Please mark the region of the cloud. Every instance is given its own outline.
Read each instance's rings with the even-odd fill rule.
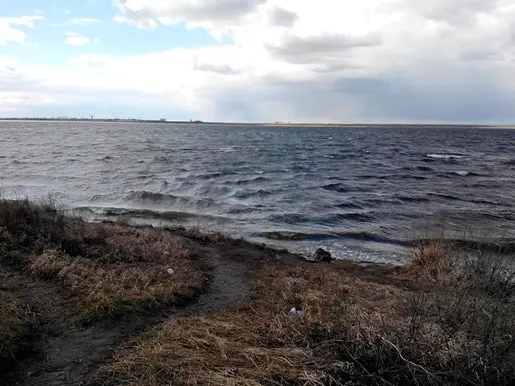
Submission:
[[[0,46],[5,45],[10,42],[21,44],[25,42],[25,32],[24,32],[18,28],[21,27],[33,28],[36,21],[44,20],[44,17],[40,15],[34,16],[25,16],[13,18],[6,18],[0,17]]]
[[[470,25],[475,23],[477,16],[482,13],[490,13],[496,9],[502,1],[496,0],[458,0],[450,1],[446,0],[416,1],[406,0],[406,6],[411,8],[419,15],[432,20],[445,21],[451,24],[464,25]]]
[[[53,24],[50,26],[54,27],[58,27],[77,26],[86,26],[91,25],[98,24],[102,23],[102,20],[97,18],[85,17],[82,17],[78,18],[72,18],[64,22],[60,23]]]
[[[140,111],[144,108],[165,112],[172,111],[206,120],[305,121],[352,122],[509,122],[515,120],[515,64],[515,7],[512,0],[457,0],[452,2],[445,0],[364,0],[357,2],[326,0],[208,1],[114,0],[118,11],[117,20],[143,28],[163,28],[177,22],[203,28],[214,36],[229,35],[223,44],[191,48],[178,48],[135,55],[116,55],[105,52],[101,55],[82,54],[55,65],[34,65],[0,57],[0,89],[31,95],[33,99],[24,99],[17,93],[18,106],[46,103],[53,106],[85,105],[94,106],[97,99],[105,95],[101,106],[122,105],[129,111]],[[77,33],[66,37],[88,44],[93,40]],[[49,96],[43,102],[34,93]]]
[[[124,22],[136,25],[139,28],[154,28],[160,24],[168,25],[173,22],[184,21],[196,23],[229,23],[239,21],[254,11],[262,4],[266,3],[267,0],[176,0],[172,1],[162,0],[156,0],[145,2],[138,0],[113,0],[120,14],[114,20],[118,22]]]
[[[237,74],[238,72],[229,65],[218,65],[210,63],[196,63],[193,65],[193,69],[198,71],[202,71],[211,72],[222,74],[229,75]]]
[[[73,18],[70,20],[69,20],[68,24],[73,25],[88,25],[101,23],[101,20],[96,18],[84,17],[80,18]]]
[[[66,36],[65,41],[66,44],[74,46],[83,46],[92,43],[100,43],[100,40],[96,38],[94,39],[84,36],[78,33],[72,32],[68,32],[64,35]]]
[[[298,18],[296,14],[280,7],[277,7],[270,10],[269,14],[270,24],[277,26],[289,27],[293,26]]]
[[[329,57],[341,56],[347,54],[349,50],[362,47],[372,47],[380,44],[381,40],[376,36],[367,36],[353,37],[342,35],[320,35],[316,36],[303,37],[295,36],[288,36],[281,41],[278,45],[271,45],[267,47],[274,55],[288,62],[305,64],[324,61]]]

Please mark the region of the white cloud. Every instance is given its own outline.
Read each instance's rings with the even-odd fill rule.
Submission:
[[[66,36],[65,40],[66,44],[74,46],[84,46],[91,43],[100,43],[100,41],[97,37],[93,39],[74,32],[68,32],[64,35]]]
[[[44,20],[44,16],[38,15],[36,16],[25,16],[13,18],[8,18],[0,17],[0,46],[5,45],[10,42],[17,43],[21,44],[25,42],[25,32],[19,29],[19,27],[33,28],[36,21]]]
[[[210,24],[215,23],[227,23],[243,19],[246,16],[257,10],[259,6],[267,2],[267,0],[173,0],[175,1],[161,0],[146,1],[140,0],[113,0],[120,13],[115,19],[116,21],[132,23],[140,28],[155,28],[159,23],[167,25],[171,22],[186,21]]]
[[[137,55],[80,55],[57,67],[10,64],[17,69],[15,81],[11,72],[0,73],[0,90],[8,82],[33,85],[27,91],[44,91],[50,96],[68,94],[66,100],[95,101],[94,95],[119,95],[129,109],[151,104],[166,111],[173,107],[201,119],[334,121],[469,121],[478,122],[515,120],[515,113],[511,107],[515,102],[515,30],[511,21],[515,19],[513,0],[435,0],[430,2],[419,0],[364,0],[357,2],[330,0],[232,0],[216,1],[114,0],[118,10],[117,21],[130,23],[141,28],[164,28],[178,22],[204,28],[215,37],[229,35],[228,44],[208,47],[180,48]],[[93,40],[76,33],[66,37],[79,44],[88,44]]]
[[[56,23],[51,25],[53,27],[58,27],[77,26],[85,26],[98,24],[102,23],[102,20],[97,18],[85,17],[80,17],[78,18],[72,18],[64,22],[60,23]]]
[[[84,17],[80,18],[72,18],[68,23],[68,24],[73,25],[86,25],[97,24],[101,23],[101,20],[96,18]]]

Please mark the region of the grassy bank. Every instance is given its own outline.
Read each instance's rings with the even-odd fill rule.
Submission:
[[[446,384],[491,385],[515,383],[515,315],[514,254],[510,248],[496,249],[489,243],[464,244],[428,237],[413,247],[413,262],[407,267],[365,267],[342,261],[329,264],[309,264],[291,255],[216,234],[204,234],[197,231],[139,228],[117,223],[91,224],[65,215],[50,204],[35,205],[25,201],[0,201],[0,322],[0,358],[16,358],[36,335],[52,330],[50,343],[37,346],[43,355],[29,360],[17,375],[28,384],[75,384],[102,384],[143,386],[176,384],[183,385],[395,385],[399,384],[442,385]],[[50,298],[44,307],[36,300]],[[301,311],[297,314],[289,314],[291,307]]]
[[[503,275],[497,276],[491,271],[469,271],[469,267],[458,269],[435,264],[435,251],[445,260],[451,251],[427,245],[415,250],[415,261],[411,267],[393,270],[363,270],[343,262],[324,265],[293,267],[278,263],[263,268],[256,277],[254,284],[260,298],[239,309],[222,312],[212,316],[174,319],[141,336],[121,351],[110,365],[112,379],[123,380],[125,384],[140,386],[174,384],[197,385],[266,385],[270,384],[321,385],[368,384],[372,385],[413,384],[427,385],[446,384],[492,385],[509,384],[515,381],[514,360],[515,305],[512,286]],[[302,310],[302,317],[288,317],[287,312],[294,305]]]
[[[86,320],[119,314],[124,312],[186,302],[200,294],[208,275],[197,260],[196,250],[188,247],[182,239],[172,236],[161,230],[146,228],[135,228],[122,224],[110,223],[94,224],[85,222],[80,219],[66,216],[51,203],[34,205],[27,201],[0,201],[0,254],[2,263],[30,273],[33,277],[56,282],[70,295],[72,308],[70,314],[80,320]]]

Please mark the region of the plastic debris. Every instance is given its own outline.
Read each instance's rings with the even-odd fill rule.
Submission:
[[[172,275],[176,272],[172,269],[170,267],[168,270],[167,268],[167,273],[170,275]]]
[[[297,308],[295,307],[294,307],[288,312],[288,316],[290,317],[299,318],[303,316],[303,311],[295,309]]]

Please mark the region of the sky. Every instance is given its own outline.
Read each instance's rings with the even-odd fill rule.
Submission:
[[[515,0],[114,0],[0,0],[0,117],[55,116],[82,116],[185,120],[267,122],[281,121],[343,123],[472,123],[515,124]]]

